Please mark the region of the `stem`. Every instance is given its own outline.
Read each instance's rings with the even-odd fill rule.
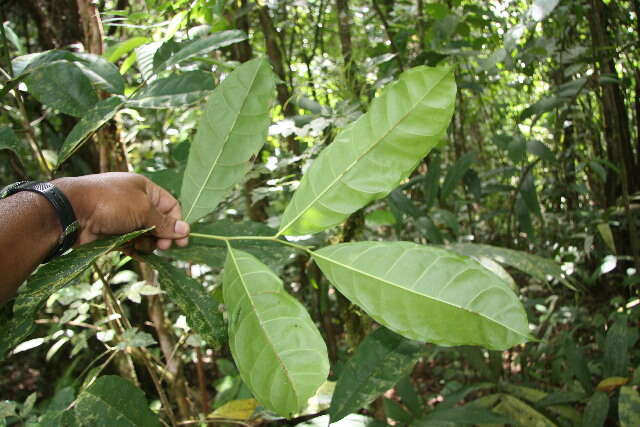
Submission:
[[[290,246],[299,250],[312,254],[312,250],[307,247],[290,242],[285,240],[279,239],[273,236],[229,236],[213,235],[197,233],[190,233],[190,237],[195,237],[213,240],[225,241],[226,242],[238,240],[255,240],[276,242],[285,245]]]
[[[147,370],[158,393],[160,399],[172,426],[177,426],[177,421],[170,403],[162,387],[161,383],[152,366],[149,357],[148,359],[144,351],[137,352],[142,362]],[[121,330],[120,335],[124,330],[124,328],[131,329],[132,327],[128,319],[125,315],[117,299],[111,290],[108,282],[104,274],[94,261],[92,265],[103,285],[103,289],[106,295],[110,301],[112,308],[115,312],[121,316],[120,319],[117,319]],[[135,376],[135,370],[132,366],[133,371]],[[125,350],[124,354],[128,354]]]

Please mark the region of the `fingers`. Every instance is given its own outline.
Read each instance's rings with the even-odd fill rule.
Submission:
[[[151,253],[156,247],[156,240],[154,237],[147,235],[143,235],[134,240],[134,247],[137,251],[145,253]]]
[[[161,239],[167,239],[176,240],[188,237],[190,226],[186,223],[173,216],[161,213],[155,206],[151,205],[148,210],[146,219],[144,225],[148,227],[154,226],[155,228],[152,234]]]
[[[182,214],[180,206],[178,202],[169,192],[162,188],[147,180],[146,187],[146,192],[150,200],[151,206],[149,216],[149,226],[156,226],[153,234],[158,237],[157,244],[158,249],[165,250],[170,248],[174,240],[178,246],[183,247],[188,245],[188,237],[190,229],[189,225],[185,222],[181,220]]]

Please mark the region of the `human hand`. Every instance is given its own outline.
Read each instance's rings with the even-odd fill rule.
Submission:
[[[143,176],[133,173],[113,172],[108,173],[56,179],[52,181],[69,199],[80,225],[80,231],[76,242],[76,246],[94,241],[100,236],[122,234],[146,227],[156,226],[150,236],[146,235],[136,239],[135,247],[140,250],[150,251],[155,247],[164,250],[170,248],[173,242],[182,247],[188,245],[189,225],[180,219],[182,214],[179,202],[165,190]]]

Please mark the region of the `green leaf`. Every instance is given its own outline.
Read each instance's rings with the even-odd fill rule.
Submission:
[[[424,410],[424,404],[415,386],[412,384],[410,374],[404,377],[396,386],[396,391],[402,400],[403,404],[409,409],[414,416],[419,416]]]
[[[227,248],[225,241],[192,236],[188,248],[174,248],[163,252],[163,254],[188,262],[193,262],[208,265],[215,268],[221,268],[226,258]],[[191,233],[221,236],[273,236],[276,230],[264,224],[250,221],[236,222],[228,219],[224,219],[210,223],[195,223],[191,229]],[[234,242],[234,247],[250,253],[272,268],[281,268],[295,252],[291,248],[277,242],[261,240],[239,240]]]
[[[66,60],[67,61],[73,61],[76,59],[72,52],[64,50],[50,50],[48,51],[38,52],[17,57],[12,60],[12,65],[15,77],[31,72],[42,66],[44,66],[56,61]]]
[[[620,425],[622,427],[640,426],[640,396],[637,391],[631,386],[625,386],[621,388],[618,403],[618,410]]]
[[[399,80],[387,88],[371,104],[369,111],[341,132],[329,146],[317,158],[306,173],[282,217],[279,234],[292,235],[302,235],[317,232],[340,223],[352,213],[374,200],[385,197],[404,179],[408,176],[429,151],[440,142],[453,114],[456,87],[452,71],[444,67],[434,68],[420,66],[403,73]]]
[[[147,37],[133,37],[124,41],[113,46],[114,47],[109,49],[105,55],[110,62],[115,62],[136,48],[150,41]]]
[[[155,53],[153,57],[153,68],[154,72],[163,71],[161,67],[164,63],[169,58],[176,53],[180,49],[181,43],[176,42],[172,37],[171,39],[164,41],[160,46]],[[191,42],[191,40],[187,40],[187,43]]]
[[[20,141],[11,127],[0,127],[0,150],[6,149],[12,151],[17,155],[20,155],[24,153],[24,149]]]
[[[83,426],[102,427],[110,427],[114,426],[125,427],[145,427],[162,426],[157,416],[149,408],[144,392],[128,381],[118,376],[107,375],[99,378],[88,388],[79,395],[75,410],[75,414]]]
[[[347,362],[342,370],[333,395],[329,411],[331,422],[339,421],[347,415],[365,407],[380,395],[394,386],[402,377],[407,375],[425,351],[425,346],[420,342],[409,340],[383,327],[381,327],[372,333],[359,345],[354,354]]]
[[[383,403],[383,407],[385,416],[392,419],[405,424],[411,422],[412,418],[411,414],[404,409],[401,405],[393,400],[384,397]]]
[[[67,408],[75,401],[75,390],[71,387],[65,387],[58,390],[47,407],[45,412],[39,419],[40,426],[45,427],[72,427],[67,423],[63,423],[63,417],[73,414],[73,411],[66,412]]]
[[[153,60],[153,72],[161,71],[186,60],[198,56],[202,56],[216,49],[236,43],[247,39],[247,35],[243,32],[239,30],[228,30],[215,33],[209,36],[192,41],[185,42],[177,45],[180,48],[162,49],[158,49],[157,56]]]
[[[121,97],[113,96],[100,101],[92,108],[84,114],[79,122],[73,128],[65,140],[59,152],[57,167],[58,167],[79,149],[91,134],[111,119],[122,106],[124,101]]]
[[[629,352],[628,343],[629,329],[627,325],[627,316],[623,314],[616,314],[614,323],[607,332],[604,343],[604,352],[602,364],[604,377],[627,377],[629,374],[628,370],[629,366]]]
[[[551,162],[555,160],[555,156],[551,150],[547,146],[547,145],[537,140],[531,140],[526,143],[527,152],[528,152],[537,156],[543,160]]]
[[[586,359],[581,349],[576,344],[571,336],[572,335],[567,335],[564,341],[564,351],[566,358],[566,364],[570,373],[578,379],[584,390],[588,392],[593,391],[593,386],[589,369]]]
[[[123,95],[125,83],[116,66],[101,56],[87,53],[74,53],[75,62],[82,70],[95,86],[108,92],[114,94]]]
[[[142,75],[144,80],[146,80],[152,77],[154,73],[153,68],[153,59],[158,50],[162,44],[162,42],[159,41],[146,44],[140,46],[135,49],[135,60]]]
[[[396,189],[390,193],[387,200],[390,206],[394,209],[404,214],[413,218],[417,219],[426,214],[420,210],[411,199],[404,194],[400,189]]]
[[[325,275],[341,293],[363,309],[375,320],[407,338],[448,346],[465,345],[479,345],[490,349],[503,350],[531,339],[526,314],[518,298],[505,282],[471,259],[437,248],[422,246],[407,242],[360,242],[333,245],[314,252],[312,256]]]
[[[424,193],[424,201],[427,211],[433,207],[438,198],[439,184],[441,173],[441,158],[439,152],[434,152],[431,157],[428,168],[428,171],[425,177],[423,193]]]
[[[466,406],[440,409],[439,407],[424,417],[412,423],[411,427],[443,427],[463,425],[490,424],[507,424],[511,422],[511,419],[493,412],[487,409],[474,407],[471,405],[464,405]]]
[[[53,62],[38,68],[27,77],[26,82],[30,94],[43,104],[59,110],[63,113],[77,117],[81,117],[85,112],[93,107],[98,101],[98,97],[89,80],[78,66],[71,62],[62,60]]]
[[[224,322],[221,313],[218,308],[219,302],[211,295],[207,293],[201,284],[186,275],[184,271],[175,267],[158,256],[150,254],[141,256],[151,267],[158,271],[158,280],[162,288],[168,296],[180,309],[187,319],[189,326],[192,328],[214,348],[220,348],[220,343],[225,340]]]
[[[392,212],[387,210],[377,210],[367,214],[365,217],[366,222],[376,226],[388,226],[396,224],[396,219]]]
[[[587,405],[584,410],[582,426],[585,427],[600,427],[604,425],[609,411],[609,398],[607,394],[597,390],[591,397],[587,403]]]
[[[510,418],[511,420],[510,424],[514,425],[529,426],[556,426],[547,417],[528,404],[517,398],[503,393],[501,396],[500,403],[492,411],[504,415]]]
[[[483,244],[462,243],[458,243],[447,246],[447,248],[461,255],[469,256],[478,258],[483,257],[488,257],[501,264],[510,266],[517,269],[526,274],[543,281],[548,281],[550,277],[568,285],[571,287],[563,276],[563,272],[558,264],[552,260],[540,257],[535,255],[520,251]]]
[[[446,200],[451,194],[456,187],[462,180],[464,176],[472,165],[476,158],[476,152],[468,152],[459,158],[452,167],[448,171],[442,186],[441,195],[442,200]]]
[[[266,59],[256,59],[245,63],[232,72],[216,89],[210,96],[199,124],[197,133],[191,147],[182,186],[181,199],[185,221],[193,222],[211,212],[228,193],[236,183],[242,179],[249,167],[251,158],[257,153],[264,143],[270,121],[269,110],[275,87],[273,75]]]
[[[179,166],[175,168],[162,169],[148,172],[141,172],[141,174],[145,176],[158,185],[170,192],[174,197],[178,198],[182,182],[185,167]]]
[[[524,178],[522,185],[520,189],[520,193],[525,204],[530,213],[534,214],[541,218],[542,218],[542,214],[536,191],[534,177],[531,169]]]
[[[229,316],[229,341],[232,354],[243,380],[258,400],[269,409],[285,417],[290,417],[304,407],[307,401],[326,380],[329,370],[329,363],[325,343],[306,310],[298,301],[286,292],[280,279],[263,264],[250,254],[229,247],[223,275],[223,293]]]
[[[467,386],[463,386],[462,388],[450,393],[445,395],[444,400],[438,404],[437,409],[441,410],[453,408],[459,403],[466,398],[469,394],[479,390],[482,390],[494,387],[494,384],[485,382],[473,384]]]
[[[127,242],[150,230],[141,230],[128,234],[90,243],[72,251],[68,254],[55,259],[44,265],[37,271],[21,289],[13,305],[13,316],[8,323],[0,326],[0,360],[4,358],[7,351],[14,347],[32,333],[34,317],[39,309],[52,294],[73,282],[83,272],[98,258]]]
[[[137,108],[151,108],[158,109],[183,106],[195,103],[205,97],[208,93],[214,89],[214,83],[211,73],[197,70],[194,70],[156,80],[146,86],[127,102],[129,106]]]
[[[572,392],[566,392],[560,391],[551,393],[540,400],[536,402],[537,406],[542,407],[546,406],[563,404],[570,403],[580,402],[586,397],[584,393]]]
[[[615,241],[611,227],[608,223],[601,223],[597,225],[597,229],[600,235],[610,251],[615,254],[616,252],[616,248]],[[1,148],[1,142],[0,145]]]

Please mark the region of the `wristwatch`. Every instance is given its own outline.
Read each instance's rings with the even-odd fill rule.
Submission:
[[[77,239],[79,228],[79,224],[77,220],[72,206],[66,196],[54,185],[48,182],[32,181],[20,181],[5,187],[0,192],[0,199],[2,199],[22,191],[27,191],[37,193],[45,197],[54,209],[60,221],[62,228],[62,233],[58,240],[58,244],[46,258],[43,262],[45,263],[56,257],[61,255],[71,248]]]

